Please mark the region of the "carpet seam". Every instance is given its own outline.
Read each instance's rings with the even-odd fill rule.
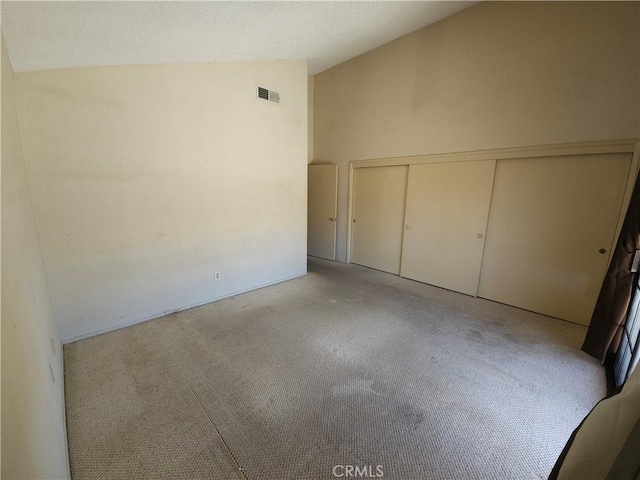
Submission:
[[[226,441],[222,435],[220,431],[212,420],[209,414],[203,405],[201,401],[189,383],[186,380],[185,382],[196,399],[199,405],[207,417],[210,423],[213,427],[218,435],[236,467],[244,479],[249,480],[245,473],[243,469],[240,465],[237,459],[231,450]]]

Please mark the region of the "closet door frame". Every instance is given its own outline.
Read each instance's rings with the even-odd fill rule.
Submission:
[[[625,140],[618,140],[549,145],[453,153],[391,158],[386,158],[355,160],[349,162],[347,220],[347,263],[351,263],[352,228],[354,199],[354,170],[358,168],[407,165],[429,163],[456,162],[487,160],[506,160],[522,158],[613,153],[633,153],[630,169],[625,188],[622,205],[615,232],[614,241],[618,239],[633,190],[640,165],[640,142],[635,138]],[[607,266],[610,262],[614,249],[610,250]]]

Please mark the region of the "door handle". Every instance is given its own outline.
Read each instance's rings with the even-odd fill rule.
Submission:
[[[337,221],[336,220],[336,218],[334,217],[329,217],[329,220],[333,222]]]

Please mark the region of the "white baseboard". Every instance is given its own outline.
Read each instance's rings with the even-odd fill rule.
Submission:
[[[305,276],[308,274],[305,272],[300,274],[270,282],[209,299],[193,304],[188,305],[158,313],[150,316],[135,320],[126,322],[102,329],[67,339],[60,340],[64,345],[127,327],[140,323],[158,318],[175,313],[194,308],[231,297],[259,289],[267,287]]]

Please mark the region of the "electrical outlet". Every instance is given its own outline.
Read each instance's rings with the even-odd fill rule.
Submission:
[[[221,276],[221,273],[218,271],[217,270],[214,274],[214,279],[216,280],[220,280]]]

